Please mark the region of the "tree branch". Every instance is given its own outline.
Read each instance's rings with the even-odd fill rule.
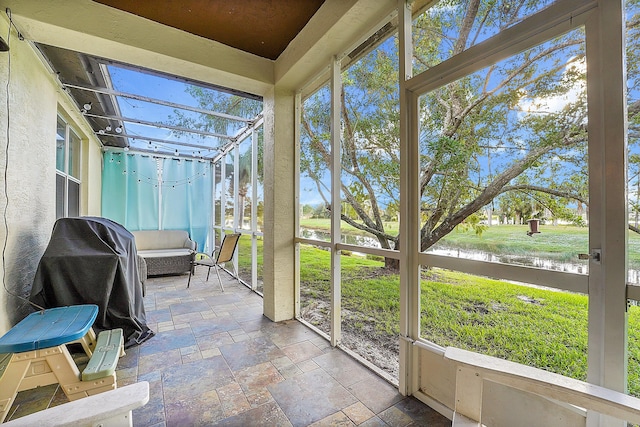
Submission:
[[[363,224],[357,222],[345,215],[341,213],[341,220],[344,221],[353,227],[371,234],[375,235],[378,239],[381,244],[382,248],[386,249],[390,249],[388,242],[391,241],[395,242],[400,236],[393,236],[389,235],[378,229],[369,227]],[[382,243],[383,240],[386,244]]]
[[[572,199],[580,202],[588,206],[588,199],[587,199],[580,195],[575,193],[571,193],[555,189],[526,184],[522,184],[518,185],[507,186],[503,187],[499,194],[505,193],[511,191],[525,190],[526,191],[534,191],[548,194],[564,198]]]
[[[532,163],[545,154],[555,149],[560,145],[565,146],[570,146],[575,139],[569,135],[565,135],[558,139],[562,144],[554,145],[552,144],[535,147],[521,159],[515,162],[509,167],[494,178],[494,179],[476,198],[460,209],[455,214],[445,218],[431,233],[425,230],[424,237],[421,242],[421,250],[424,251],[451,231],[469,216],[480,209],[496,197],[507,184],[529,167]]]
[[[452,53],[452,57],[462,52],[466,48],[469,36],[477,15],[480,3],[480,0],[470,0],[467,5],[467,7],[464,18],[460,27],[459,35]]]

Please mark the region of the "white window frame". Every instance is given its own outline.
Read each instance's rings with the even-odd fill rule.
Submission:
[[[64,157],[63,166],[65,170],[58,170],[56,157],[56,217],[69,217],[69,184],[74,183],[78,185],[78,204],[77,209],[78,215],[81,215],[82,197],[82,183],[80,177],[82,174],[82,163],[80,160],[78,173],[79,177],[72,176],[69,172],[69,161],[70,137],[71,131],[77,137],[80,142],[82,141],[77,131],[58,113],[56,127],[59,120],[65,124],[64,147],[63,153]],[[58,216],[58,196],[57,179],[58,175],[64,179],[62,202],[63,200],[62,212],[62,216]],[[79,143],[78,152],[73,155],[82,160],[82,143]]]
[[[330,243],[301,238],[298,233],[299,208],[296,215],[296,244],[312,244],[329,247],[334,253],[347,249],[399,259],[401,266],[401,336],[399,389],[402,394],[419,394],[419,349],[424,348],[437,352],[437,346],[420,338],[420,269],[423,264],[469,273],[522,281],[587,294],[589,298],[589,329],[588,382],[624,392],[626,385],[626,291],[640,298],[640,287],[626,286],[627,263],[626,230],[626,169],[620,166],[626,163],[626,111],[625,90],[624,43],[623,2],[599,0],[559,0],[480,45],[474,46],[449,61],[446,65],[412,76],[411,11],[407,0],[398,0],[400,63],[401,164],[400,191],[401,199],[400,226],[401,244],[399,252],[342,244],[337,229]],[[572,274],[443,257],[420,252],[418,238],[420,229],[418,175],[418,100],[420,96],[448,81],[454,80],[578,27],[585,28],[588,69],[589,158],[590,192],[590,223],[589,252],[601,250],[602,260],[591,258],[588,275]],[[333,345],[340,341],[339,323],[334,321],[329,337]],[[339,264],[334,264],[332,274],[334,292],[340,288]],[[299,203],[300,168],[298,156],[296,163],[296,196]],[[296,314],[299,315],[300,294],[299,274],[296,278]],[[599,425],[598,415],[589,415],[589,425]],[[340,94],[335,88],[332,95],[333,102]],[[336,69],[336,56],[329,65]],[[303,102],[298,94],[297,107]],[[300,269],[298,256],[295,267]]]

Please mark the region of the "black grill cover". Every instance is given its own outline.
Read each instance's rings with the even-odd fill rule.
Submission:
[[[138,344],[155,335],[147,326],[142,296],[142,287],[138,273],[137,252],[133,235],[121,225],[105,218],[93,217],[82,217],[78,218],[60,218],[55,223],[50,241],[38,266],[31,292],[30,301],[47,308],[81,304],[96,304],[100,308],[94,327],[97,333],[102,330],[123,328],[126,348]]]

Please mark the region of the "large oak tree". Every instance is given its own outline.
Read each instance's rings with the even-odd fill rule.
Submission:
[[[421,96],[420,138],[421,250],[427,250],[464,221],[478,228],[477,213],[496,199],[515,194],[523,195],[538,207],[561,217],[579,220],[574,210],[568,209],[570,203],[583,210],[588,203],[586,129],[587,118],[584,31],[577,29]],[[391,38],[343,72],[343,90],[340,95],[342,110],[342,163],[341,190],[343,203],[350,207],[341,211],[343,221],[374,236],[383,248],[397,248],[399,236],[386,232],[384,218],[390,207],[399,205],[399,117],[397,49],[395,39]],[[512,1],[450,0],[438,3],[414,22],[414,73],[427,72],[435,66],[519,21],[541,7],[540,2]],[[304,102],[301,165],[303,174],[313,181],[329,207],[328,174],[330,159],[328,106],[329,94],[326,86]],[[636,16],[629,21],[629,36],[635,39],[638,25]],[[629,108],[637,128],[637,112]]]

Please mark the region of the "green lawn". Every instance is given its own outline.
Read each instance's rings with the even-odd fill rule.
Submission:
[[[539,289],[448,271],[433,269],[424,273],[421,288],[421,328],[423,337],[442,346],[455,346],[538,367],[582,380],[586,379],[587,317],[588,298],[583,295]],[[356,256],[341,256],[343,316],[350,322],[342,326],[358,330],[377,341],[382,337],[396,341],[399,333],[399,276],[383,268],[383,263]],[[300,245],[301,303],[303,307],[321,300],[326,306],[330,300],[330,252],[308,245]],[[640,306],[631,306],[629,310],[629,393],[640,397]],[[549,236],[545,244],[551,246],[551,239],[558,239],[559,244],[571,246],[584,238],[583,228],[559,227],[552,232],[543,228],[543,233]],[[488,244],[498,244],[514,232],[514,241],[525,227],[505,226],[495,234],[485,234],[479,239]],[[460,242],[477,237],[469,233],[454,233],[449,236],[452,241]],[[542,235],[528,237],[525,233],[521,243],[525,246]],[[240,253],[249,254],[248,237],[243,251],[241,238]],[[249,259],[244,256],[242,263],[248,263]]]
[[[241,276],[243,273],[251,277],[251,259],[252,255],[251,248],[251,236],[247,235],[242,235],[238,241],[238,245],[237,250],[238,254],[238,265]],[[262,238],[258,238],[258,270],[259,268],[258,276],[262,278],[263,254],[263,243]]]
[[[421,330],[424,338],[443,346],[454,346],[537,367],[582,380],[586,380],[587,328],[588,297],[581,295],[532,288],[455,272],[433,269],[424,274],[421,289]],[[381,263],[353,256],[343,256],[341,260],[342,270],[342,307],[357,324],[352,325],[373,338],[384,334],[397,337],[399,333],[399,276],[383,269]],[[301,248],[301,299],[303,306],[317,300],[330,301],[329,272],[330,253],[304,244]],[[640,307],[632,306],[629,311],[629,392],[635,396],[640,396]]]
[[[552,371],[582,380],[586,379],[587,331],[587,306],[588,300],[586,296],[531,288],[454,272],[433,271],[421,286],[422,315],[421,320],[422,336],[443,346],[456,346]]]

